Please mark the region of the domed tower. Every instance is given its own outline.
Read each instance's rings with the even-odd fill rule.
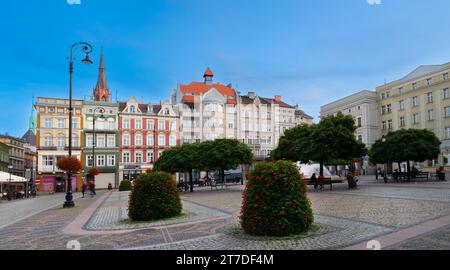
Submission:
[[[108,86],[107,86],[105,69],[103,51],[102,49],[101,53],[99,71],[98,79],[96,87],[94,89],[93,95],[94,101],[109,102],[110,102],[110,92]]]

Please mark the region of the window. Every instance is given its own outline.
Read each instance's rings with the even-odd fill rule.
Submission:
[[[403,94],[404,93],[404,89],[405,88],[401,87],[397,90],[399,90],[399,94]]]
[[[123,145],[127,145],[126,146],[130,145],[130,136],[128,135],[123,135]]]
[[[77,136],[73,135],[72,138],[72,146],[75,147],[79,147],[79,138]]]
[[[175,131],[176,127],[176,123],[173,121],[171,121],[169,125],[170,131]]]
[[[135,163],[142,163],[142,153],[136,153],[135,156]]]
[[[434,119],[434,110],[428,110],[428,114],[427,112],[428,117],[428,121],[433,121]]]
[[[382,115],[386,114],[386,106],[383,105],[382,108]]]
[[[426,94],[427,98],[427,103],[432,103],[433,101],[433,94],[434,93],[430,92]]]
[[[449,99],[450,97],[450,88],[446,88],[444,89],[443,90],[443,95],[444,99]]]
[[[52,128],[52,122],[51,118],[46,118],[45,121],[45,128]]]
[[[43,156],[43,163],[42,163],[44,167],[48,167],[53,166],[53,156]]]
[[[162,119],[162,121],[158,121],[158,130],[164,130],[165,128],[165,123]]]
[[[400,127],[405,127],[406,126],[405,117],[403,116],[401,117],[400,118]]]
[[[154,153],[152,152],[148,152],[147,155],[147,162],[149,163],[153,163],[154,161]]]
[[[234,129],[234,122],[229,122],[228,125],[229,130],[230,129]]]
[[[383,121],[382,124],[382,130],[386,130],[387,129],[387,125],[386,121]]]
[[[77,119],[73,119],[72,122],[72,128],[76,129],[79,128],[78,124],[78,120]]]
[[[113,155],[108,155],[108,158],[107,163],[108,167],[114,167],[115,165],[115,156]]]
[[[161,146],[165,146],[165,136],[163,135],[159,135],[158,140],[158,145]]]
[[[105,166],[105,157],[104,155],[100,155],[96,157],[97,159],[97,166],[101,167]]]
[[[123,120],[123,128],[125,129],[129,129],[130,127],[129,120]]]
[[[363,136],[362,135],[358,135],[358,141],[362,142],[363,140]]]
[[[164,112],[165,115],[170,115],[170,111],[167,107]]]
[[[170,146],[176,146],[177,144],[176,136],[175,135],[171,135],[169,140],[170,142]]]
[[[61,128],[65,128],[65,124],[64,121],[65,123],[64,119],[58,119],[58,128],[63,129]]]
[[[142,129],[142,120],[136,120],[136,127],[134,128],[138,129]]]
[[[96,137],[97,141],[97,147],[101,147],[99,148],[105,147],[105,137],[102,135],[98,135],[100,136]]]
[[[450,117],[450,107],[445,107],[444,109],[444,113],[445,117]]]
[[[147,120],[147,129],[150,130],[154,130],[154,121],[153,119],[151,120]]]
[[[384,93],[381,94],[381,98],[383,101],[386,97],[386,94]]]
[[[149,146],[153,146],[154,144],[154,136],[152,135],[147,135],[147,145]]]
[[[393,105],[389,104],[385,107],[387,108],[387,113],[391,113],[392,111],[392,106]]]
[[[412,98],[412,103],[413,107],[417,107],[419,104],[418,97],[417,96]]]
[[[109,130],[115,130],[115,120],[111,119],[109,120],[108,121],[108,126]]]
[[[357,118],[358,127],[362,127],[362,118],[360,117]]]
[[[98,130],[104,130],[105,128],[105,121],[102,119],[98,119],[96,123],[96,125],[95,129]]]
[[[444,73],[446,74],[443,74],[443,80],[448,80],[448,73]]]
[[[388,120],[388,129],[391,130],[393,129],[393,121],[392,120]]]
[[[419,118],[419,114],[417,113],[415,114],[413,114],[413,118],[412,121],[413,119],[413,124],[419,124],[420,122]]]
[[[386,92],[386,98],[389,98],[390,96],[390,92],[388,92],[390,91]]]
[[[57,142],[57,146],[60,147],[65,147],[65,138],[63,137],[58,137]]]
[[[86,162],[87,167],[92,167],[94,166],[93,161],[93,156],[91,155],[87,155],[86,160],[87,164]]]
[[[107,146],[110,147],[115,147],[115,136],[108,136]]]
[[[130,163],[130,154],[128,153],[123,153],[123,162],[126,163]]]
[[[428,80],[427,78],[427,85],[430,86],[431,86],[433,82],[432,79],[433,78],[429,78]]]
[[[450,127],[446,127],[448,128],[445,128],[445,137],[446,139],[450,139]]]
[[[47,147],[51,147],[52,145],[52,137],[48,136],[47,135],[44,139],[44,146]]]
[[[399,108],[401,111],[405,110],[405,104],[404,100],[400,100],[402,101],[399,101]]]
[[[133,106],[130,106],[130,111],[131,113],[135,113],[135,106],[131,105]]]
[[[135,140],[136,141],[135,144],[138,145],[142,145],[142,135],[136,135]]]
[[[93,135],[87,135],[86,138],[86,143],[88,147],[92,147],[93,145]]]
[[[413,90],[416,90],[418,88],[418,84],[417,83],[413,83],[412,86]]]

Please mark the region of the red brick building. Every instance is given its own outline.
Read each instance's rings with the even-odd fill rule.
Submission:
[[[174,109],[171,103],[167,101],[157,105],[140,103],[133,97],[126,102],[119,103],[119,157],[120,161],[119,176],[120,180],[129,179],[133,179],[146,170],[153,168],[154,163],[165,150],[172,147],[180,145],[179,128],[179,118],[178,114]]]

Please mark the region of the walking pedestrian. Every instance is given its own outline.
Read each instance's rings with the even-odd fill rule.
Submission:
[[[82,187],[82,198],[84,198],[85,197],[85,193],[87,188],[87,186],[85,182],[83,182]]]
[[[310,182],[314,185],[314,189],[317,189],[318,185],[318,183],[317,178],[315,173],[314,172],[310,179]]]

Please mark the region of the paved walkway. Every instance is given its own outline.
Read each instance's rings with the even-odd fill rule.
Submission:
[[[30,199],[23,199],[7,202],[0,204],[0,229],[9,225],[37,214],[44,211],[60,205],[62,206],[65,200],[65,193],[58,193],[58,194],[46,196],[38,197]],[[81,197],[81,194],[74,193],[74,199]]]
[[[293,249],[297,250],[312,249],[367,249],[367,243],[371,240],[378,240],[384,249],[450,249],[450,187],[449,183],[393,184],[381,184],[370,178],[362,178],[359,190],[349,191],[346,184],[336,185],[333,191],[317,191],[310,189],[308,195],[312,203],[316,224],[314,230],[306,235],[289,238],[264,238],[248,236],[240,229],[238,218],[242,199],[243,186],[233,186],[223,190],[197,189],[195,193],[182,193],[185,214],[183,217],[163,222],[134,224],[127,221],[126,210],[127,193],[101,191],[96,198],[77,198],[75,209],[62,209],[61,204],[63,199],[51,196],[40,203],[41,208],[21,200],[12,204],[25,203],[23,211],[25,218],[6,210],[0,204],[0,215],[2,222],[4,215],[8,220],[0,229],[0,249],[65,249],[68,241],[75,240],[81,242],[81,248],[94,250],[111,249],[209,249],[217,250],[236,249],[258,250],[273,249]],[[40,214],[32,215],[37,208]]]

